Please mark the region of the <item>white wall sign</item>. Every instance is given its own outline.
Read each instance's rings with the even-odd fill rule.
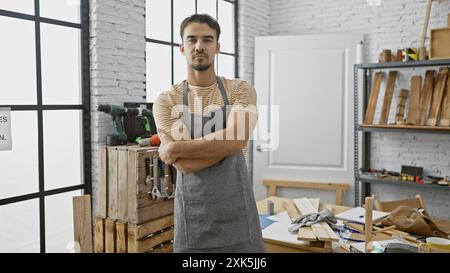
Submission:
[[[11,109],[9,108],[0,108],[0,151],[12,150],[12,144],[11,125]]]

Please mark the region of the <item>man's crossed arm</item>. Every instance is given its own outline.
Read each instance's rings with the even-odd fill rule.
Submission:
[[[159,133],[161,141],[161,145],[159,149],[159,153],[162,160],[168,164],[172,164],[180,171],[186,174],[196,172],[216,164],[224,158],[243,149],[249,138],[251,133],[256,125],[257,118],[256,113],[249,111],[231,111],[229,120],[226,129],[209,134],[200,139],[181,141],[175,141],[168,135],[161,131]]]

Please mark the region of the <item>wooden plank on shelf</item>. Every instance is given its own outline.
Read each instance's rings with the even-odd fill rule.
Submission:
[[[79,249],[80,253],[93,253],[93,245],[91,207],[91,200],[90,195],[83,195],[81,196],[73,196],[73,212],[74,234],[74,241],[79,244]]]
[[[449,127],[450,125],[450,109],[448,104],[449,102],[449,97],[447,94],[444,98],[443,103],[443,107],[441,115],[439,122],[439,126],[442,127]]]
[[[419,109],[421,93],[422,77],[420,76],[413,76],[411,79],[411,94],[409,106],[408,116],[406,122],[409,125],[416,125],[418,122],[418,118],[420,109]]]
[[[450,125],[450,70],[448,75],[446,87],[443,104],[442,109],[441,118],[440,116],[439,126],[444,127],[449,127]]]
[[[388,77],[385,94],[384,93],[384,98],[381,113],[379,124],[382,125],[387,124],[391,107],[392,99],[394,91],[395,83],[397,76],[398,72],[396,71],[390,71]]]
[[[425,76],[425,81],[423,87],[422,93],[420,97],[420,107],[419,114],[418,123],[417,125],[421,126],[425,125],[431,106],[433,92],[434,78],[435,70],[427,70]]]
[[[399,96],[398,101],[395,118],[395,121],[397,125],[404,125],[405,123],[404,119],[404,115],[406,104],[407,99],[409,94],[409,91],[405,89],[401,89]]]
[[[443,97],[449,70],[447,67],[443,67],[441,68],[440,68],[435,88],[434,89],[431,109],[430,112],[426,125],[431,126],[436,126],[438,121],[438,117],[440,113]]]
[[[369,99],[368,106],[366,110],[365,119],[364,123],[367,124],[372,124],[373,122],[374,117],[376,108],[376,106],[378,99],[379,92],[383,78],[384,78],[384,72],[375,72],[375,77]]]

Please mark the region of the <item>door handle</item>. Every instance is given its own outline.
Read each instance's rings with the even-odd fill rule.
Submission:
[[[257,145],[256,148],[257,151],[260,152],[269,152],[273,151],[273,149],[269,147],[262,147],[261,145]]]

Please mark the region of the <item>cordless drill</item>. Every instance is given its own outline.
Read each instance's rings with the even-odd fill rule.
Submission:
[[[127,113],[124,117],[124,129],[126,134],[128,138],[128,142],[135,142],[139,138],[148,138],[155,134],[156,134],[156,127],[152,111],[147,109],[137,108],[127,108]]]
[[[148,135],[149,136],[156,134],[156,124],[155,124],[153,112],[150,110],[145,109],[141,109],[141,114],[145,121],[145,128]]]
[[[114,136],[107,136],[107,145],[114,145],[123,144],[127,142],[127,136],[124,130],[124,127],[122,121],[122,117],[126,115],[128,110],[128,109],[120,106],[105,104],[106,105],[100,104],[97,106],[97,110],[112,115]]]

